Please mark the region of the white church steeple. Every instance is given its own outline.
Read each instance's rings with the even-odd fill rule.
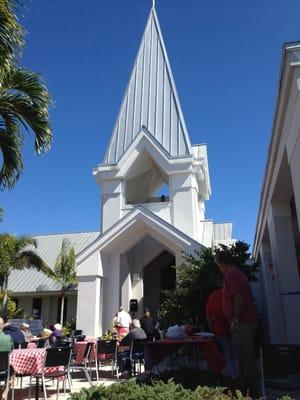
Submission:
[[[144,207],[202,244],[205,214],[205,203],[211,194],[206,145],[191,145],[184,119],[154,5],[153,4],[146,26],[111,138],[103,163],[94,169],[94,175],[101,188],[102,198],[102,232],[106,231],[135,207]]]
[[[163,39],[155,9],[155,2],[152,7],[127,87],[104,160],[104,164],[116,164],[142,129],[144,127],[168,153],[171,157],[186,156],[192,154],[190,141],[177,93],[175,84]]]

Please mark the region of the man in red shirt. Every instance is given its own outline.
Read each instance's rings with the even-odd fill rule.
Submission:
[[[235,362],[230,334],[230,327],[224,313],[223,308],[222,281],[220,284],[210,295],[207,302],[206,307],[206,315],[208,324],[210,329],[215,335],[218,343],[220,347],[226,363],[223,374],[228,376],[235,377],[236,373]]]
[[[253,297],[249,281],[243,273],[235,266],[235,262],[231,254],[225,251],[219,251],[215,257],[215,261],[223,274],[224,280],[222,295],[223,299],[223,308],[225,316],[230,326],[231,332],[239,368],[239,377],[243,391],[248,391],[251,396],[255,398],[258,394],[258,384],[255,351],[254,339],[256,328],[257,319]]]

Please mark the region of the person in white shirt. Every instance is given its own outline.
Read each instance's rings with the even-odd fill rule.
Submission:
[[[121,305],[120,310],[117,315],[117,319],[116,324],[118,332],[119,335],[122,336],[126,335],[129,331],[129,328],[132,322],[132,320],[130,314],[124,310],[124,306],[123,308]]]

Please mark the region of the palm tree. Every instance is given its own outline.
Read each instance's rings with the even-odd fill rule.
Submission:
[[[18,0],[1,0],[0,3],[0,73],[4,70],[8,69],[11,65],[15,65],[18,61],[21,55],[21,51],[24,45],[24,40],[25,32],[24,28],[20,24],[16,16],[17,6]]]
[[[49,113],[49,109],[51,101],[49,93],[41,78],[38,74],[23,69],[11,68],[2,74],[2,78],[0,82],[0,147],[3,157],[3,163],[0,172],[0,189],[12,188],[22,172],[23,166],[22,150],[23,144],[23,133],[24,129],[28,132],[33,132],[35,136],[34,148],[37,153],[41,153],[45,152],[51,147],[52,139],[52,134]]]
[[[70,285],[74,285],[77,281],[76,276],[76,269],[75,252],[74,248],[70,246],[69,240],[65,238],[62,242],[61,252],[57,258],[54,270],[55,274],[54,280],[61,285],[61,308],[60,323],[63,324],[64,307],[65,299],[65,295],[66,291]]]
[[[8,298],[7,293],[8,280],[10,273],[14,270],[22,270],[28,268],[33,268],[44,273],[49,277],[53,277],[54,273],[34,250],[37,246],[37,242],[34,238],[27,236],[23,236],[17,237],[12,235],[6,234],[0,234],[0,291],[3,296],[3,300],[0,307],[2,312],[6,313],[7,301]]]
[[[21,50],[24,44],[24,37],[25,33],[23,28],[18,22],[15,12],[17,0],[1,0],[0,3],[0,149],[2,152],[2,167],[0,170],[0,189],[9,189],[14,186],[23,169],[23,161],[22,152],[24,131],[31,132],[35,136],[34,145],[35,152],[39,154],[45,152],[51,147],[52,141],[52,131],[50,121],[49,110],[51,103],[49,92],[40,75],[25,69],[16,67],[21,55]]]

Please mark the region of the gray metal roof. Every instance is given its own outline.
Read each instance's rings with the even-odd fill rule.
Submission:
[[[149,131],[171,156],[182,156],[191,154],[191,145],[177,93],[170,65],[161,32],[155,9],[152,8],[131,74],[130,79],[122,103],[107,151],[104,160],[104,164],[116,164],[143,127]]]
[[[37,249],[35,250],[50,267],[54,269],[55,262],[60,252],[63,239],[65,238],[69,239],[71,246],[73,246],[77,255],[80,252],[100,235],[100,232],[83,232],[79,233],[75,233],[53,234],[33,236],[37,241]],[[13,271],[10,276],[8,286],[9,290],[19,293],[28,292],[55,291],[60,289],[59,285],[42,273],[34,270],[29,269],[21,271]]]
[[[214,236],[215,241],[230,240],[232,239],[232,231],[233,225],[231,222],[228,222],[224,223],[215,223],[213,224]]]

